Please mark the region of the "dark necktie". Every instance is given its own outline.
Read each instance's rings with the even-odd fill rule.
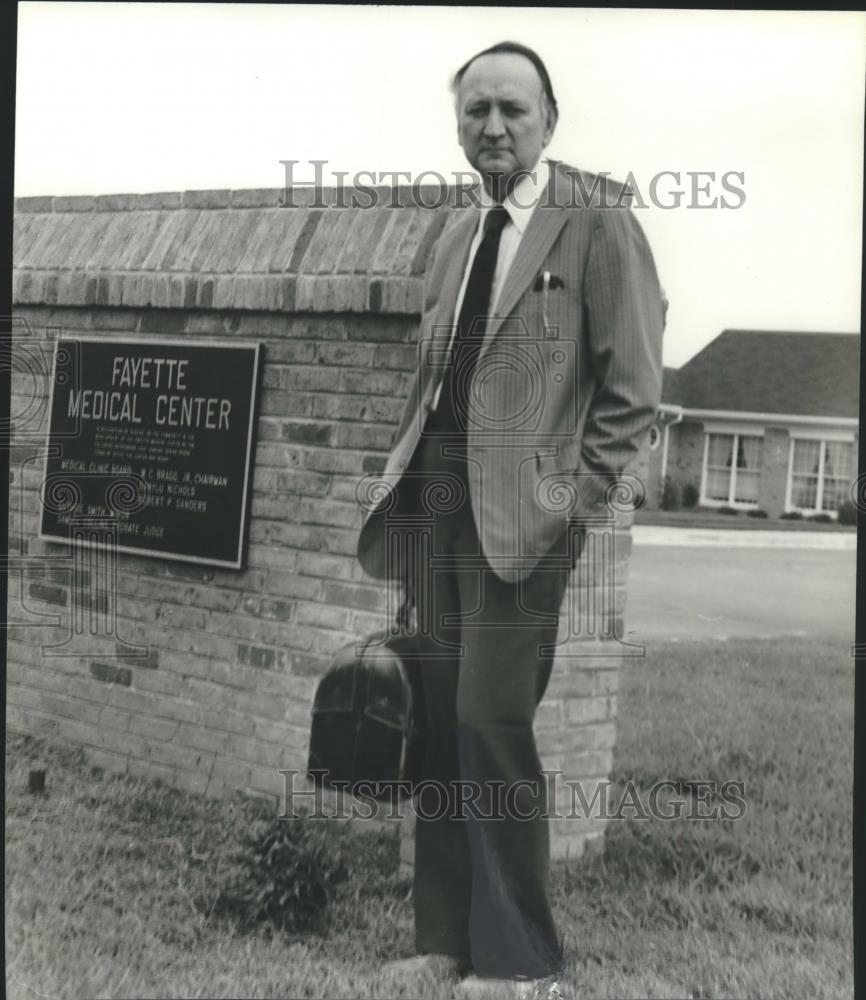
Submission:
[[[502,230],[509,220],[508,211],[501,205],[496,205],[488,212],[484,223],[483,236],[475,255],[462,302],[452,349],[443,381],[443,385],[435,415],[437,432],[465,433],[468,414],[470,386],[479,350],[482,345],[489,311],[493,279],[495,273]]]

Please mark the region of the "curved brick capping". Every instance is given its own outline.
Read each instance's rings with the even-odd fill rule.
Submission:
[[[14,318],[9,603],[7,716],[10,727],[85,747],[92,762],[109,770],[156,776],[182,788],[215,795],[240,791],[281,796],[285,786],[280,769],[304,770],[311,701],[317,679],[337,647],[387,623],[383,586],[365,577],[354,556],[361,513],[354,495],[359,476],[382,469],[413,373],[424,269],[430,249],[455,209],[413,207],[410,191],[390,190],[370,209],[337,208],[335,192],[294,191],[295,207],[279,207],[286,193],[278,190],[19,199],[15,224]],[[60,334],[121,338],[132,334],[262,341],[265,351],[246,570],[240,572],[119,554],[115,584],[106,585],[102,564],[37,538],[53,340]],[[565,599],[578,608],[572,637],[562,615],[563,645],[536,721],[543,764],[581,782],[586,801],[611,770],[615,731],[615,701],[623,646],[606,638],[624,610],[630,515],[622,514],[615,533],[599,529]],[[587,843],[600,843],[603,820],[571,818],[572,796],[560,782],[562,818],[551,824],[552,853],[580,855]],[[147,644],[147,659],[118,658],[126,642]]]
[[[412,191],[383,192],[372,209],[337,208],[337,191],[292,191],[211,191],[160,194],[18,199],[14,233],[15,272],[13,298],[17,304],[144,308],[220,309],[297,313],[306,312],[413,314],[420,311],[420,295],[427,255],[445,223],[447,210],[412,207]],[[351,202],[352,193],[343,191],[339,202]],[[295,207],[278,207],[288,199]]]

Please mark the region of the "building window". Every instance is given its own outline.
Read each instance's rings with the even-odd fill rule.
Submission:
[[[703,488],[701,502],[713,505],[722,505],[754,507],[758,505],[762,443],[762,437],[754,435],[708,433],[705,442]]]
[[[855,471],[854,443],[794,438],[791,443],[788,508],[810,513],[825,512],[835,512],[848,494]]]
[[[654,451],[658,449],[661,443],[662,435],[658,426],[654,424],[650,426],[649,435],[649,446],[650,450]]]

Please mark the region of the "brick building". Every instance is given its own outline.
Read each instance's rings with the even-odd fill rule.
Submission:
[[[664,480],[668,476],[675,498],[681,501],[685,487],[702,507],[762,511],[774,519],[787,512],[836,517],[839,504],[850,496],[857,469],[860,337],[855,334],[726,330],[679,369],[665,368],[662,404],[651,433],[647,507],[660,507]]]
[[[290,207],[282,207],[285,191],[227,191],[20,199],[16,205],[13,340],[7,719],[10,728],[81,746],[94,766],[153,777],[208,796],[240,792],[282,796],[285,770],[305,770],[312,698],[317,680],[338,648],[388,624],[387,590],[364,575],[354,555],[362,514],[355,487],[362,476],[382,470],[414,369],[423,280],[428,253],[453,213],[440,197],[419,208],[411,191],[381,191],[375,208],[348,208],[351,193],[294,191]],[[54,342],[77,335],[122,340],[137,336],[261,343],[264,357],[245,567],[235,571],[122,552],[106,567],[89,549],[38,539]],[[614,522],[593,531],[564,601],[556,666],[536,723],[543,764],[581,782],[587,802],[612,767],[618,676],[623,657],[641,652],[620,642],[632,516],[626,503]],[[578,855],[603,834],[601,817],[555,821],[551,829],[553,853]]]

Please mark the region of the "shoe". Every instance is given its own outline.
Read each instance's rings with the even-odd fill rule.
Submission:
[[[461,981],[455,988],[455,997],[461,1000],[568,1000],[557,976],[550,976],[538,979],[508,979],[486,978],[470,975]]]
[[[468,962],[457,957],[445,954],[431,953],[426,953],[388,962],[382,966],[382,973],[404,980],[414,981],[420,979],[442,980],[452,978],[456,979],[468,972]]]

